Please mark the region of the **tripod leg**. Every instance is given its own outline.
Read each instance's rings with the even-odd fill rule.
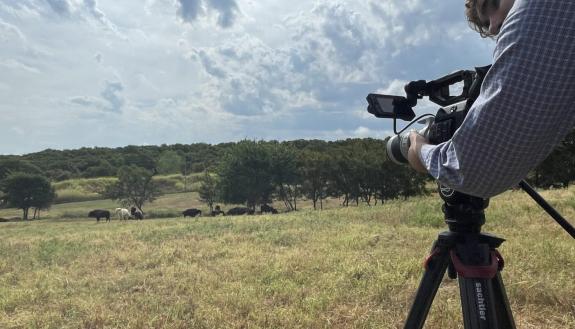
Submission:
[[[426,269],[420,283],[413,303],[404,326],[405,329],[422,329],[434,298],[445,273],[450,260],[447,250],[440,248],[436,248],[426,262]]]
[[[491,279],[471,278],[466,278],[459,275],[459,282],[464,325],[464,329],[508,329],[504,327],[501,328],[497,326],[497,319],[495,311],[495,303]]]
[[[511,310],[502,279],[499,271],[496,276],[492,280],[492,285],[494,294],[495,306],[495,310],[497,318],[498,328],[507,329],[514,329],[516,328]]]
[[[458,272],[461,300],[464,322],[464,328],[469,329],[514,329],[515,327],[512,315],[504,288],[500,273],[503,266],[503,261],[500,254],[495,250],[489,251],[490,257],[485,257],[485,244],[483,248],[476,249],[477,253],[471,254],[478,259],[489,259],[490,263],[482,262],[478,265],[467,265],[463,264],[455,252],[452,252],[452,261]],[[465,248],[461,248],[461,252],[465,252]]]

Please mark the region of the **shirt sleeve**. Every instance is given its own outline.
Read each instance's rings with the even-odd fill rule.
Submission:
[[[502,27],[496,45],[492,67],[485,77],[480,94],[462,124],[450,141],[437,145],[424,145],[419,155],[422,162],[433,177],[443,184],[463,193],[486,198],[496,195],[517,184],[542,161],[575,125],[575,1],[553,0],[530,1],[526,0],[516,0]]]

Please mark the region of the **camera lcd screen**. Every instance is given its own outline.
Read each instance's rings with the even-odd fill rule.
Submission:
[[[395,98],[396,97],[392,96],[381,95],[376,98],[380,109],[382,113],[392,115],[394,114],[394,108],[393,103]]]
[[[379,94],[369,94],[367,97],[368,105],[368,112],[379,118],[391,118],[404,120],[408,121],[413,119],[415,115],[408,101],[405,97]]]

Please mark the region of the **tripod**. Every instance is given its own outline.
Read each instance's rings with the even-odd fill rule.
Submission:
[[[440,233],[425,263],[425,271],[412,306],[405,324],[405,329],[421,329],[424,323],[436,293],[446,271],[451,279],[458,278],[464,324],[464,329],[514,329],[515,325],[500,272],[503,268],[504,260],[496,249],[503,243],[504,239],[485,233],[481,233],[481,227],[485,222],[484,209],[488,206],[489,200],[470,196],[439,186],[440,195],[445,202],[442,209],[450,231]]]

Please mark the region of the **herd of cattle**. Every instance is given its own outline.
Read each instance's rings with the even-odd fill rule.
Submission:
[[[252,215],[256,212],[253,209],[245,207],[234,207],[225,212],[221,210],[220,206],[216,205],[213,211],[208,216],[228,215],[232,216],[241,215]],[[123,208],[115,208],[115,216],[120,220],[136,219],[141,221],[144,217],[142,211],[132,206],[130,210]],[[111,218],[111,211],[100,209],[96,209],[89,212],[88,217],[92,218],[96,218],[97,222],[104,219],[109,222]],[[191,208],[183,211],[182,214],[184,217],[197,217],[202,216],[202,211],[195,208]],[[274,208],[264,203],[260,208],[261,213],[267,213],[276,214],[279,212]]]

